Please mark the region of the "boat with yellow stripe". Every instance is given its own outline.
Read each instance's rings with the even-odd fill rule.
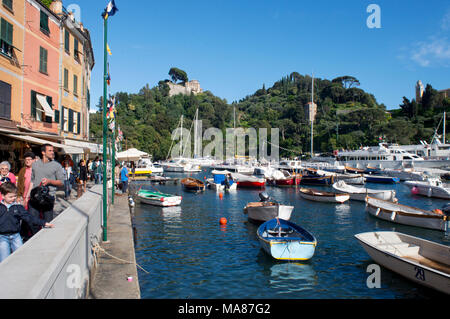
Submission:
[[[313,257],[317,243],[316,238],[309,232],[296,224],[279,218],[275,218],[264,223],[257,229],[257,236],[263,250],[277,260],[294,261],[303,261],[308,260]]]

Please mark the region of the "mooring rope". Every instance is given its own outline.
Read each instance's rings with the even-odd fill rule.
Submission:
[[[138,263],[125,260],[112,255],[109,253],[104,249],[97,243],[95,244],[94,244],[92,248],[94,257],[94,264],[96,265],[98,264],[98,260],[99,252],[103,252],[104,253],[112,258],[113,258],[124,263],[130,264],[134,264],[142,270],[147,274],[149,274],[150,273],[138,264]]]

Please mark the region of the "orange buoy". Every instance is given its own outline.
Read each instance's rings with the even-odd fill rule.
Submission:
[[[221,218],[220,219],[220,224],[222,225],[226,225],[227,223],[227,219],[223,217]]]
[[[219,198],[222,199],[223,199],[223,193],[219,193]]]
[[[442,211],[443,210],[438,209],[434,209],[433,212],[435,212],[437,214],[444,215]]]

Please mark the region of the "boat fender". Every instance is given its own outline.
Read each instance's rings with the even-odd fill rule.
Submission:
[[[381,210],[381,208],[379,208],[376,210],[376,214],[374,215],[378,216]]]
[[[427,196],[430,197],[431,197],[432,193],[432,189],[431,186],[428,190]]]
[[[415,186],[414,186],[411,191],[412,194],[415,195],[419,194],[419,189]]]
[[[393,212],[391,215],[391,220],[394,221],[396,216],[396,212]]]

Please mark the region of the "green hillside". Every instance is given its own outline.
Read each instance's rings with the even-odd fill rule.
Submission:
[[[236,110],[236,127],[273,128],[280,128],[280,155],[284,157],[297,156],[310,151],[310,125],[305,116],[305,106],[311,99],[312,78],[294,72],[275,83],[271,88],[262,87],[253,94],[231,104],[207,91],[201,94],[188,96],[184,95],[168,96],[169,89],[165,81],[160,81],[157,86],[150,88],[148,84],[137,93],[116,92],[117,106],[117,120],[126,138],[126,144],[128,148],[132,146],[152,154],[156,160],[166,158],[171,144],[171,132],[176,128],[182,114],[185,118],[184,127],[190,128],[197,108],[199,109],[199,119],[203,120],[203,130],[213,126],[223,130],[233,127],[233,109]],[[388,112],[383,104],[379,104],[374,96],[359,88],[360,82],[352,76],[344,76],[332,80],[314,79],[314,102],[318,105],[316,119],[314,126],[314,152],[331,152],[336,149],[352,149],[368,145],[376,145],[381,136],[387,141],[402,144],[418,143],[422,140],[430,141],[435,129],[441,121],[443,111],[450,111],[450,99],[445,99],[428,84],[421,103],[405,98],[399,109]],[[99,140],[102,136],[102,113],[91,114],[90,123],[91,133]]]

